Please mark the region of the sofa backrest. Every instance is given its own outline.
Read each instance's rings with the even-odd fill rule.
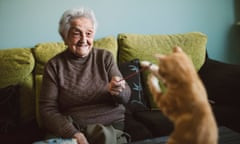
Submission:
[[[22,122],[28,121],[36,117],[39,124],[41,127],[41,122],[39,121],[38,104],[38,100],[40,92],[42,80],[43,69],[48,60],[57,54],[66,49],[63,42],[52,42],[50,43],[41,43],[37,44],[34,48],[16,48],[12,49],[0,50],[0,89],[12,85],[20,85],[20,116]],[[174,46],[180,46],[189,56],[192,60],[195,66],[196,70],[199,70],[203,64],[205,59],[207,37],[205,34],[197,32],[190,32],[192,33],[178,34],[161,35],[135,34],[131,34],[123,33],[118,35],[117,39],[113,36],[103,38],[95,40],[94,45],[95,47],[109,50],[113,55],[118,63],[126,62],[137,58],[141,60],[148,60],[156,64],[156,60],[152,55],[156,53],[161,53],[168,54]],[[154,108],[154,103],[152,102],[150,96],[150,105]],[[148,88],[144,84],[144,89]]]

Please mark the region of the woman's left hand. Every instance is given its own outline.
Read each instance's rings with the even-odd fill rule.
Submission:
[[[119,95],[123,90],[124,88],[125,90],[125,82],[126,84],[125,80],[121,80],[121,77],[115,76],[113,76],[109,84],[108,89],[109,93],[112,95]]]

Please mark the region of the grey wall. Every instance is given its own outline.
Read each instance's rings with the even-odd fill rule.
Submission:
[[[106,36],[112,35],[117,36],[117,34],[126,32],[128,33],[151,34],[166,34],[183,33],[193,31],[199,31],[207,34],[208,38],[207,49],[210,57],[217,60],[230,63],[240,63],[240,59],[238,55],[240,55],[240,48],[237,39],[240,41],[238,30],[239,30],[235,24],[237,19],[239,19],[239,6],[236,6],[239,0],[155,0],[43,0],[39,1],[31,0],[0,0],[0,49],[20,47],[32,47],[38,43],[43,42],[61,41],[61,39],[57,32],[59,19],[65,9],[74,7],[78,7],[82,5],[92,8],[95,12],[99,23],[99,28],[96,35],[96,39]]]

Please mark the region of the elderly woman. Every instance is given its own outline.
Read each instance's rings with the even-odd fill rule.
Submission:
[[[91,10],[84,8],[78,9],[71,9],[64,12],[59,24],[59,32],[67,47],[66,50],[49,60],[45,68],[39,104],[40,106],[40,116],[46,130],[53,135],[57,137],[68,138],[75,138],[78,144],[97,143],[124,143],[124,139],[119,141],[119,137],[123,137],[124,117],[125,109],[124,104],[126,104],[130,97],[130,89],[124,80],[121,80],[122,76],[117,66],[111,53],[102,49],[98,49],[93,47],[94,36],[97,28],[97,23],[94,14]]]

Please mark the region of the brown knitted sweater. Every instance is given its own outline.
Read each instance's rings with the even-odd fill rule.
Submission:
[[[40,116],[44,126],[48,131],[56,135],[67,138],[72,137],[74,133],[78,131],[68,119],[67,116],[71,116],[79,125],[84,126],[88,124],[99,123],[106,125],[108,125],[114,122],[123,120],[125,109],[123,105],[130,99],[130,89],[128,84],[122,93],[118,96],[113,96],[108,93],[107,88],[108,84],[113,76],[122,76],[115,62],[111,53],[105,50],[94,48],[87,57],[81,58],[74,56],[71,52],[67,50],[57,55],[48,62],[45,68],[40,98],[39,102],[40,108]]]

